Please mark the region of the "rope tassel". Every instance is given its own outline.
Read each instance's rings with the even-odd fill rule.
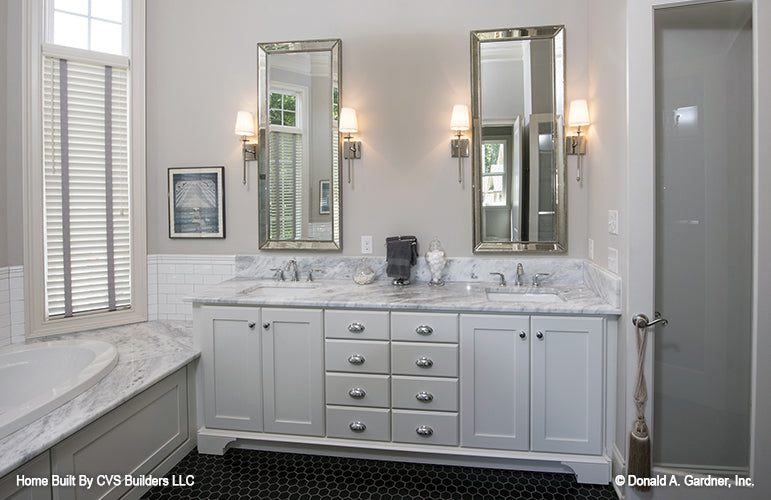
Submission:
[[[648,429],[644,415],[644,409],[647,398],[647,392],[644,371],[645,348],[647,341],[647,327],[641,327],[637,326],[636,331],[638,354],[638,368],[637,379],[634,392],[634,399],[637,412],[636,420],[634,421],[630,435],[629,453],[627,471],[628,475],[633,475],[639,478],[649,478],[651,474],[651,444]],[[652,488],[647,485],[634,486],[637,491],[648,491]]]

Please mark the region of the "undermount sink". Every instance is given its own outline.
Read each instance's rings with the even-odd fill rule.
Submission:
[[[556,290],[547,288],[526,287],[522,288],[502,288],[485,288],[486,296],[489,301],[498,302],[516,302],[539,303],[564,302],[564,299],[560,296]]]
[[[276,282],[274,283],[264,283],[252,286],[240,291],[239,295],[258,295],[271,297],[282,296],[291,296],[302,295],[319,287],[317,283],[297,282]]]

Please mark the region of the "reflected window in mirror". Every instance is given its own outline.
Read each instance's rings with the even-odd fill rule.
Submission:
[[[473,134],[476,139],[472,159],[474,227],[474,252],[540,251],[565,252],[566,239],[565,187],[564,136],[564,27],[548,26],[472,32],[472,100]]]

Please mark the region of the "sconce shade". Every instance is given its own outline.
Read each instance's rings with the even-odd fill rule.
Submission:
[[[243,137],[248,136],[254,136],[254,119],[252,113],[248,111],[240,110],[242,111],[238,111],[237,118],[235,126],[235,134]]]
[[[355,109],[343,107],[341,110],[340,115],[339,130],[343,133],[358,133],[358,124],[357,117]]]
[[[468,107],[464,104],[455,104],[453,108],[451,120],[451,130],[460,131],[465,131],[469,129],[469,112]]]
[[[590,125],[590,122],[587,101],[583,99],[579,99],[571,101],[570,106],[570,111],[568,125],[573,127]]]

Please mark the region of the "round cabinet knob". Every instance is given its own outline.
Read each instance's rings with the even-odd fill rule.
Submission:
[[[366,429],[366,424],[360,421],[354,421],[349,424],[349,426],[350,430],[354,432],[364,432]]]
[[[425,357],[421,357],[420,359],[416,360],[415,364],[419,367],[424,368],[429,368],[433,365],[433,361],[429,358]]]
[[[430,393],[424,391],[417,394],[416,395],[416,399],[419,401],[427,403],[432,401],[434,396]]]
[[[424,437],[429,437],[433,435],[433,429],[427,426],[421,426],[416,429],[416,433],[421,436]]]
[[[544,337],[544,336],[543,332],[539,331],[538,331],[536,335],[537,338],[539,339],[543,339]]]
[[[360,333],[364,331],[365,330],[365,326],[363,324],[356,322],[349,324],[348,329],[350,332],[355,333]]]
[[[416,328],[416,332],[417,334],[427,336],[432,334],[433,332],[433,328],[427,325],[421,325]]]
[[[355,388],[350,389],[348,393],[351,398],[358,399],[362,399],[365,397],[366,393],[362,388],[357,387]]]
[[[256,325],[256,323],[254,322],[248,322],[248,326],[250,329],[254,329]]]
[[[348,359],[348,363],[355,365],[360,365],[364,363],[365,359],[362,355],[358,354],[352,354]]]
[[[526,337],[526,333],[524,331],[520,331],[519,336],[521,339],[525,339]]]
[[[270,327],[270,323],[268,322],[264,322],[266,323],[262,323],[264,324],[262,325],[264,329],[269,329]]]

